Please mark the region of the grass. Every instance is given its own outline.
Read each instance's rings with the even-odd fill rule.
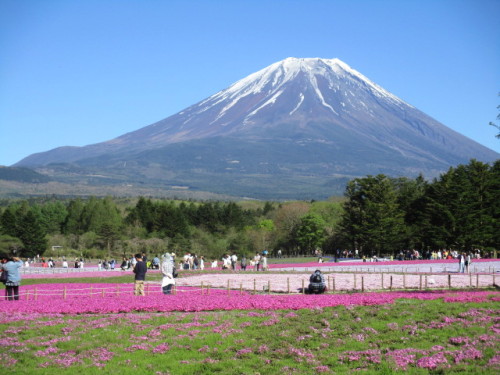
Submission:
[[[22,285],[52,284],[65,283],[89,283],[87,284],[104,283],[114,284],[117,283],[127,283],[132,284],[134,281],[134,277],[132,273],[128,275],[124,275],[111,277],[84,277],[62,278],[33,278],[35,279],[24,278],[22,281]],[[147,274],[147,281],[157,281],[161,280],[161,274]]]
[[[495,320],[499,312],[499,302],[467,303],[446,303],[442,301],[399,300],[391,305],[346,307],[342,306],[320,309],[265,311],[193,312],[88,315],[78,316],[3,316],[0,322],[0,358],[6,371],[13,374],[138,374],[281,374],[350,373],[357,370],[365,374],[426,374],[430,373],[497,374],[500,368],[499,327]]]
[[[316,262],[318,261],[318,257],[295,257],[291,258],[268,258],[268,264],[290,264],[303,263]]]

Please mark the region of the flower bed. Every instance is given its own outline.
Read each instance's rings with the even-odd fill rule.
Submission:
[[[496,280],[493,274],[471,275],[467,274],[439,275],[392,274],[350,273],[325,273],[325,280],[330,291],[375,290],[401,289],[448,288],[491,287],[500,277],[500,274]],[[269,290],[278,293],[297,293],[304,287],[308,287],[310,274],[298,274],[247,273],[226,273],[222,272],[215,274],[200,274],[194,273],[187,277],[178,279],[178,285],[197,287],[209,285],[216,288],[230,288],[237,289],[241,288],[245,290],[260,292]]]
[[[82,291],[89,288],[89,284],[44,284],[23,287],[27,291],[34,291],[35,287],[46,292],[45,297],[39,296],[35,299],[0,302],[0,313],[4,319],[10,319],[17,314],[21,315],[38,313],[42,314],[53,313],[67,314],[102,313],[122,313],[138,311],[149,312],[236,310],[250,310],[254,309],[271,310],[290,309],[294,310],[343,305],[377,305],[391,303],[396,299],[407,298],[425,300],[442,298],[446,301],[455,302],[468,301],[484,301],[489,300],[500,301],[500,292],[492,291],[447,292],[443,291],[365,293],[347,294],[299,295],[254,295],[237,291],[231,291],[211,289],[201,293],[180,292],[175,295],[164,295],[159,292],[159,286],[147,296],[133,296],[130,285],[118,284],[92,284],[93,294],[86,294]],[[79,292],[71,295],[70,291]],[[66,290],[66,295],[60,292]]]

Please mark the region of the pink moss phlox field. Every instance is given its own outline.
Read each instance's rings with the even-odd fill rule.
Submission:
[[[340,262],[328,261],[321,263],[316,262],[281,264],[270,264],[268,268],[294,268],[303,267],[312,269],[316,267],[325,267],[360,266],[386,266],[391,265],[404,266],[424,264],[458,264],[458,259],[443,259],[437,260],[411,260],[401,261],[397,260],[389,261],[366,262],[352,261],[344,261]],[[472,263],[497,261],[499,259],[475,259]]]
[[[88,288],[89,284],[42,284],[35,286],[40,290],[50,291],[50,287],[59,292],[49,298],[44,298],[14,301],[0,300],[0,312],[3,320],[14,314],[86,314],[125,313],[137,311],[146,312],[161,312],[182,311],[186,312],[224,310],[277,310],[288,309],[293,310],[318,308],[342,305],[346,306],[357,305],[378,305],[391,303],[396,299],[407,298],[411,299],[428,300],[443,298],[444,301],[453,302],[486,301],[493,297],[500,297],[500,291],[490,291],[448,292],[444,291],[361,293],[352,294],[294,295],[256,295],[231,291],[212,289],[201,294],[201,291],[180,291],[174,295],[164,295],[160,293],[158,285],[148,296],[133,296],[130,284],[91,284],[96,291],[99,286],[108,288],[106,293],[99,292],[95,295],[84,294],[73,296],[69,293],[71,289],[76,290],[84,286]],[[67,294],[65,299],[60,293],[62,287],[67,287]],[[118,295],[112,292],[122,289]]]
[[[90,271],[74,272],[57,272],[51,273],[50,271],[37,273],[26,273],[22,274],[22,279],[41,279],[48,278],[55,279],[76,278],[97,277],[101,278],[110,277],[114,277],[126,275],[130,275],[133,279],[133,271],[123,271],[119,270],[111,271],[112,270],[106,271],[88,270]],[[156,270],[148,270],[148,274],[155,273],[160,273]]]

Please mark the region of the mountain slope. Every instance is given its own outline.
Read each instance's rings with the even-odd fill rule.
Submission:
[[[236,187],[244,194],[252,196],[259,180],[269,184],[274,191],[288,191],[293,196],[293,187],[268,182],[274,178],[289,179],[288,184],[298,180],[308,180],[312,195],[321,186],[329,186],[331,181],[369,174],[384,173],[395,176],[423,174],[432,177],[454,165],[467,162],[472,158],[487,162],[497,159],[499,154],[453,131],[396,97],[337,59],[306,59],[288,58],[254,73],[206,99],[176,114],[158,122],[109,141],[83,147],[64,147],[29,156],[15,165],[41,168],[55,176],[69,175],[73,166],[78,166],[80,175],[101,173],[111,181],[184,184],[193,188],[206,189]]]

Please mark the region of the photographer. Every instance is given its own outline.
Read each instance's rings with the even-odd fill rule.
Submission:
[[[324,276],[318,268],[310,277],[310,283],[307,290],[308,294],[320,294],[325,292],[326,291],[326,287],[325,280]]]
[[[19,269],[23,266],[23,262],[17,257],[4,257],[3,261],[8,260],[1,265],[2,271],[2,275],[4,275],[5,281],[4,281],[6,288],[6,300],[19,300],[19,287],[21,283],[21,275]]]

